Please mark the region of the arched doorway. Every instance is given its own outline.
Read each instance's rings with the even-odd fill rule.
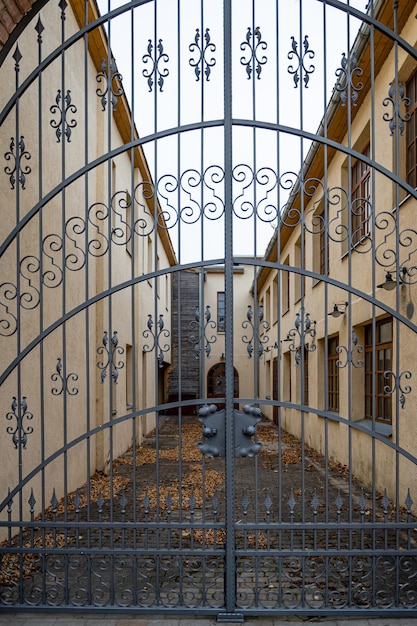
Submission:
[[[224,398],[225,394],[225,362],[219,362],[210,368],[207,375],[207,396],[210,398]],[[239,376],[235,367],[234,369],[234,397],[239,397]],[[224,403],[218,404],[218,408],[224,408]],[[234,408],[238,408],[237,404]]]

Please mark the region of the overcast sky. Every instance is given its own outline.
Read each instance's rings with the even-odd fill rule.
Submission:
[[[342,55],[352,46],[359,25],[358,21],[318,0],[236,0],[233,9],[233,118],[257,120],[315,132],[322,118],[336,80],[336,70],[340,67]],[[128,11],[112,21],[109,34],[112,50],[123,78],[123,85],[135,114],[135,123],[142,137],[181,125],[223,119],[223,0],[198,1],[194,0],[158,0]],[[173,228],[171,234],[181,262],[187,262],[204,254],[204,258],[223,257],[223,239],[222,218],[216,219],[222,212],[222,192],[223,142],[222,127],[198,130],[149,142],[145,150],[154,178],[158,183],[161,204],[167,209],[168,224],[176,222],[178,203],[184,210],[181,232]],[[279,177],[288,172],[291,180],[300,169],[309,147],[308,142],[290,134],[248,127],[234,130],[233,159],[237,169],[234,184],[235,209],[238,214],[235,231],[235,254],[263,254],[276,224],[276,213],[285,203],[288,191],[279,184]],[[206,57],[210,65],[209,81],[202,72],[197,80],[195,65],[203,72],[207,65],[198,64],[200,49],[207,43],[211,44]],[[258,44],[259,78],[247,72],[247,67],[257,67],[250,62],[254,43]],[[123,5],[121,1],[99,1],[101,13]],[[206,205],[206,213],[213,219],[206,219],[203,233],[198,215],[201,204]],[[300,52],[305,52],[305,70],[297,84]],[[206,172],[204,191],[195,183],[202,170]],[[363,11],[366,5],[365,0],[345,3]],[[259,185],[252,184],[253,172],[262,170]],[[183,190],[180,195],[176,188],[177,175],[182,175]],[[157,73],[152,73],[154,60],[162,54]],[[254,204],[258,209],[259,220],[253,217]],[[194,45],[197,28],[200,33],[198,45]],[[252,34],[257,27],[260,41]],[[203,252],[199,242],[203,237],[205,241]],[[210,41],[203,38],[207,28]],[[162,47],[159,53],[155,47],[159,42]],[[153,49],[147,50],[149,39]],[[150,74],[153,84],[147,82]]]

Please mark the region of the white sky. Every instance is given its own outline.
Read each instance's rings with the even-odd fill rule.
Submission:
[[[233,83],[232,106],[233,117],[246,120],[258,120],[316,132],[336,80],[335,70],[340,67],[342,52],[347,53],[355,38],[359,24],[356,20],[318,0],[235,0],[233,8]],[[123,77],[123,85],[135,114],[135,122],[141,136],[186,124],[223,119],[223,0],[156,0],[113,19],[110,28],[111,48]],[[155,181],[159,181],[159,198],[171,217],[167,224],[175,223],[179,204],[184,212],[181,229],[173,228],[171,234],[180,262],[223,256],[223,220],[197,220],[200,205],[206,205],[207,214],[216,217],[222,213],[222,180],[218,177],[223,164],[223,129],[219,127],[174,135],[148,144],[144,149]],[[263,254],[273,231],[277,209],[283,207],[288,192],[277,184],[276,172],[280,176],[286,172],[298,173],[309,148],[309,143],[294,136],[269,130],[248,128],[236,128],[233,135],[233,159],[241,174],[234,183],[235,210],[242,219],[236,219],[234,251],[236,255]],[[155,59],[155,45],[160,39],[169,60],[158,68],[167,71],[162,92],[154,82],[151,92],[143,72],[152,69],[152,61],[142,62],[150,39],[154,45],[152,54]],[[199,55],[190,51],[198,27],[200,31],[200,45],[204,45],[204,31],[209,28],[211,42],[216,48],[207,56],[214,61],[208,82],[202,73],[198,82],[190,60],[195,63]],[[248,79],[246,67],[251,51],[245,43],[248,28],[259,27],[266,48],[260,51],[259,57],[266,56],[259,79]],[[296,56],[289,58],[293,36],[300,53],[305,35],[314,57],[306,59],[306,67],[313,70],[309,75],[308,87],[294,86],[293,74],[287,70],[299,68]],[[99,1],[102,14],[124,4],[119,0]],[[184,173],[192,170],[197,177],[206,169],[206,186],[195,185],[195,178]],[[367,1],[355,0],[345,3],[364,12]],[[252,172],[263,169],[262,184],[252,184]],[[172,183],[179,174],[183,176],[183,190],[180,195]],[[255,203],[260,219],[252,217]]]

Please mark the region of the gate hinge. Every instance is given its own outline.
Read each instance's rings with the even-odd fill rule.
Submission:
[[[203,434],[204,440],[197,443],[198,447],[203,454],[215,457],[225,457],[225,432],[226,422],[224,409],[218,411],[216,404],[202,406],[199,410],[199,420],[203,425]],[[257,424],[262,418],[261,410],[257,406],[249,405],[243,405],[243,412],[233,408],[233,417],[235,424],[235,448],[234,453],[235,457],[253,457],[258,453],[262,446],[260,442],[251,439],[257,434]]]

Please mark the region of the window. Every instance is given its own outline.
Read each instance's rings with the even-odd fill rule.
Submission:
[[[217,292],[217,331],[221,333],[225,332],[225,292]]]
[[[376,322],[375,337],[373,335],[373,327],[371,324],[365,327],[365,416],[368,420],[373,418],[373,412],[375,409],[375,420],[391,424],[392,419],[391,406],[391,395],[385,391],[385,387],[391,382],[384,377],[386,371],[391,371],[392,357],[392,319],[384,319]]]
[[[152,240],[150,236],[148,236],[147,239],[147,262],[146,273],[151,273],[153,268],[153,257]]]
[[[359,159],[352,165],[351,172],[352,182],[351,205],[351,221],[352,243],[354,245],[361,241],[364,237],[369,236],[370,232],[371,197],[370,188],[371,179],[370,174],[370,168],[368,164]],[[365,157],[370,157],[370,145],[362,153]]]
[[[304,260],[302,257],[302,241],[300,236],[299,239],[295,242],[294,251],[294,267],[299,268],[304,268]],[[294,302],[298,302],[302,296],[303,276],[299,273],[295,273],[294,278]]]
[[[133,229],[133,223],[134,221],[132,213],[132,207],[131,198],[130,194],[126,191],[125,205],[126,209],[125,238],[126,236],[126,249],[129,255],[132,256]]]
[[[321,228],[319,238],[320,253],[319,257],[320,261],[319,273],[324,276],[328,275],[329,261],[329,246],[325,244],[327,244],[327,226],[324,222],[324,212],[321,215]]]
[[[290,274],[288,270],[282,270],[281,273],[282,302],[282,307],[283,313],[289,312],[290,304]],[[289,265],[289,258],[287,257],[284,262],[284,265]]]
[[[321,276],[327,276],[329,273],[329,246],[327,243],[328,225],[325,221],[325,216],[324,209],[322,206],[314,215],[312,224],[313,242],[313,271]]]
[[[304,351],[304,394],[303,403],[308,406],[309,400],[309,358],[308,360],[309,354],[307,348],[305,348]]]
[[[408,107],[408,113],[410,117],[407,123],[407,130],[406,134],[407,146],[407,156],[406,160],[407,166],[407,181],[413,188],[417,187],[417,71],[406,84],[406,96],[409,102]]]
[[[337,349],[339,341],[338,336],[328,339],[328,411],[339,412],[339,370],[337,363],[339,356]]]
[[[283,354],[283,369],[282,392],[282,396],[284,401],[291,402],[292,398],[291,389],[291,353],[292,352],[288,351]]]
[[[273,323],[277,323],[278,319],[278,276],[276,275],[273,281],[273,285],[272,306],[272,319]]]
[[[132,345],[126,344],[126,406],[128,410],[133,409],[133,350]]]

